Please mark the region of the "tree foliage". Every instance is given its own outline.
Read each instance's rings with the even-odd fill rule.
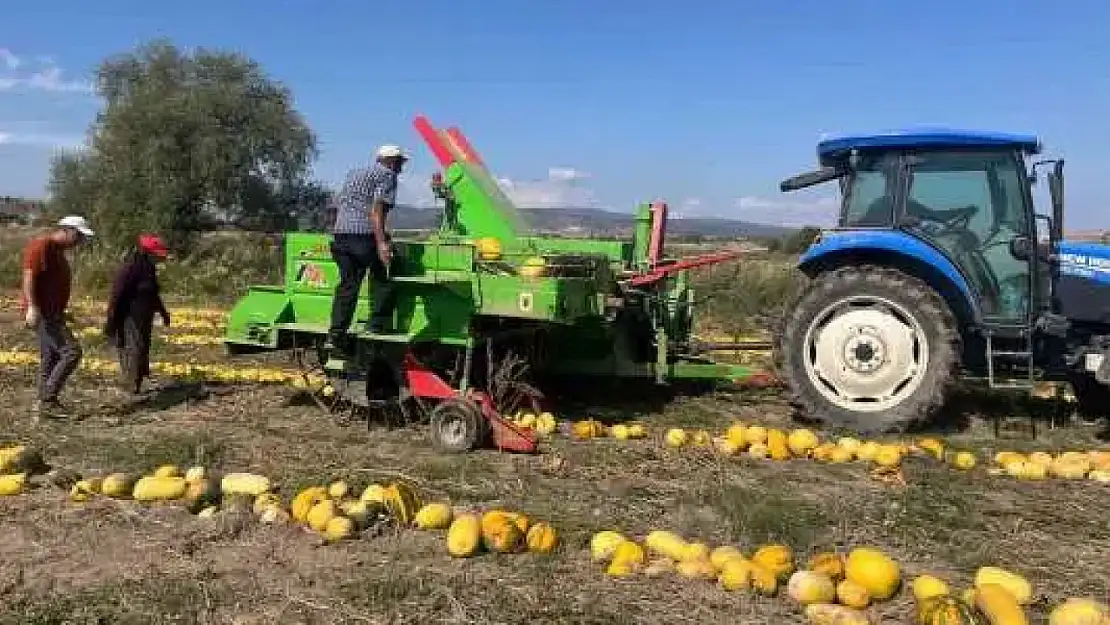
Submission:
[[[821,232],[820,228],[812,226],[807,226],[793,232],[782,239],[780,251],[789,254],[801,254],[807,250]]]
[[[97,89],[105,104],[90,128],[88,149],[57,157],[51,166],[51,213],[85,213],[106,241],[112,244],[128,244],[142,230],[163,232],[179,245],[187,240],[213,218],[273,229],[292,227],[305,208],[301,201],[326,202],[326,191],[309,179],[309,168],[317,153],[315,135],[293,105],[292,95],[284,85],[268,77],[256,62],[239,54],[202,49],[185,53],[162,39],[103,61],[97,71]]]

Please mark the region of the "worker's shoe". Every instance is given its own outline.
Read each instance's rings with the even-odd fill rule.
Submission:
[[[32,417],[36,422],[45,418],[52,419],[65,417],[70,411],[61,402],[55,399],[37,400],[32,404]]]

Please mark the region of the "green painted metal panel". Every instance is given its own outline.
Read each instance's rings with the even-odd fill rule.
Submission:
[[[477,290],[478,313],[484,316],[507,317],[559,323],[569,323],[581,317],[600,315],[603,309],[604,301],[598,294],[592,280],[581,278],[556,278],[480,275]]]
[[[287,296],[281,287],[252,287],[244,297],[240,299],[228,314],[226,337],[230,340],[239,343],[273,348],[278,346],[278,334],[272,331],[272,325],[293,320],[293,311]]]
[[[480,167],[466,163],[454,163],[445,171],[444,182],[449,189],[457,205],[456,220],[459,234],[472,237],[493,237],[500,240],[505,249],[515,248],[518,242],[518,234],[526,231],[527,227],[516,208],[488,173]]]

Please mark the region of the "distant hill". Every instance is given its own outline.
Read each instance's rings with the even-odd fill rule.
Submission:
[[[582,235],[609,235],[630,234],[634,223],[632,214],[607,211],[597,208],[566,208],[520,209],[522,216],[533,229],[540,232]],[[736,220],[713,218],[672,218],[668,220],[668,233],[674,235],[723,237],[728,238],[745,237],[749,238],[780,237],[796,230],[791,228],[759,224]],[[413,230],[434,228],[438,225],[439,213],[437,209],[406,206],[399,206],[390,215],[390,227],[401,230]]]

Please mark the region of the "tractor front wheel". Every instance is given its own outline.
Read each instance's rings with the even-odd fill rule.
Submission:
[[[451,398],[440,402],[433,410],[430,417],[431,437],[433,444],[439,451],[447,453],[463,453],[473,450],[484,440],[487,432],[487,425],[479,404],[465,398]]]
[[[929,419],[943,404],[956,375],[961,343],[955,320],[945,301],[923,281],[896,269],[876,266],[847,266],[822,274],[806,283],[788,309],[777,338],[776,357],[779,373],[790,389],[791,403],[803,416],[867,435],[903,431],[917,422]]]

